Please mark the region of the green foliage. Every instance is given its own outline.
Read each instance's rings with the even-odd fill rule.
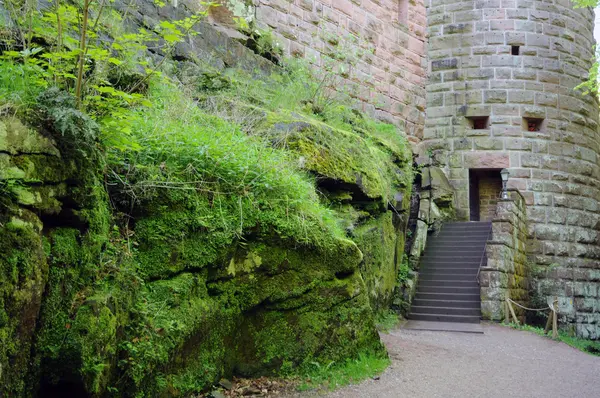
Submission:
[[[412,270],[408,256],[405,252],[402,256],[402,260],[399,266],[397,277],[397,285],[400,286],[405,286],[406,282],[410,279],[410,271]]]
[[[244,0],[227,0],[227,5],[229,9],[235,17],[236,22],[241,30],[245,31],[251,28],[249,27],[254,24],[255,13],[253,3],[252,1]]]
[[[284,152],[276,151],[260,139],[243,134],[237,127],[200,110],[180,91],[171,85],[161,83],[152,86],[149,99],[153,102],[153,109],[142,109],[129,115],[133,127],[132,137],[136,139],[142,149],[134,153],[111,150],[111,158],[119,178],[114,182],[121,185],[121,191],[128,194],[131,200],[143,204],[158,197],[166,198],[174,210],[184,203],[188,210],[206,205],[211,218],[191,219],[185,223],[196,223],[198,228],[208,228],[222,231],[229,241],[234,237],[242,237],[248,228],[268,224],[275,228],[282,238],[293,237],[298,241],[323,246],[329,245],[323,231],[332,231],[334,236],[343,236],[330,212],[319,204],[319,199],[310,180],[296,168]],[[195,196],[198,192],[210,197],[210,201],[205,205],[199,203]],[[220,211],[208,210],[215,205]],[[156,230],[157,235],[169,232]],[[174,222],[186,222],[181,218]]]
[[[342,363],[330,362],[326,364],[315,362],[307,366],[305,374],[298,388],[302,391],[324,388],[330,390],[357,383],[365,379],[380,375],[390,364],[390,360],[386,357],[365,352],[359,354],[357,359],[349,359]]]
[[[410,187],[410,149],[396,127],[372,120],[329,91],[335,79],[314,77],[307,65],[299,63],[263,80],[235,71],[201,73],[194,91],[177,85],[162,73],[164,64],[147,61],[148,45],[159,47],[167,63],[173,47],[191,32],[202,13],[180,21],[163,21],[151,29],[127,30],[128,20],[114,11],[110,3],[93,2],[88,14],[65,0],[43,10],[11,0],[11,17],[21,29],[11,51],[5,52],[0,60],[0,70],[15,77],[0,76],[0,107],[23,115],[55,137],[66,164],[69,205],[59,227],[47,222],[43,236],[26,223],[26,235],[2,234],[14,250],[3,264],[0,300],[20,291],[16,283],[38,280],[45,289],[36,338],[34,361],[44,381],[77,380],[92,395],[184,395],[198,392],[232,370],[250,375],[269,372],[310,374],[312,385],[326,383],[333,387],[376,374],[388,364],[374,328],[364,282],[357,269],[362,256],[356,244],[348,239],[339,214],[315,188],[314,173],[357,184],[356,172],[366,177],[360,187],[379,199],[351,217],[354,221],[373,213],[386,213],[395,188]],[[1,364],[8,363],[18,354],[15,333],[18,320],[0,303]],[[270,32],[255,36],[259,51],[280,54]],[[298,131],[274,132],[278,127],[304,124],[311,126],[300,141]],[[300,153],[312,155],[313,168],[297,162]],[[14,374],[26,372],[26,361],[14,366]],[[326,72],[344,78],[348,68]],[[2,206],[12,207],[15,199],[3,197]],[[10,219],[1,209],[0,228]],[[88,29],[79,29],[84,18],[89,18]],[[233,104],[227,112],[213,105]],[[341,52],[334,57],[351,65]],[[34,273],[49,267],[43,277]]]
[[[78,158],[84,158],[90,160],[99,160],[96,145],[99,133],[98,125],[86,114],[77,109],[75,99],[72,95],[64,91],[60,91],[56,86],[42,93],[37,99],[36,108],[36,121],[41,126],[51,126],[50,131],[57,133],[55,137],[62,154],[68,159],[70,156]]]
[[[6,60],[0,55],[0,113],[9,113],[8,111],[12,109],[13,111],[28,109],[33,106],[38,95],[49,85],[44,71],[40,66],[30,62],[20,63]]]
[[[102,140],[106,145],[126,150],[135,150],[139,148],[129,138],[131,127],[126,111],[133,106],[148,104],[140,90],[144,88],[151,77],[163,77],[160,68],[175,46],[187,37],[197,34],[193,27],[206,15],[211,3],[203,3],[204,9],[189,17],[174,21],[162,21],[151,30],[142,28],[132,32],[126,30],[127,21],[111,7],[110,2],[86,0],[83,8],[64,2],[57,1],[38,12],[33,4],[28,2],[22,7],[13,6],[8,8],[16,26],[21,27],[17,41],[25,48],[20,51],[4,51],[0,57],[0,71],[13,72],[2,76],[16,75],[17,81],[2,78],[0,106],[13,107],[29,104],[42,89],[53,86],[74,94],[79,109],[85,111],[102,126]],[[145,56],[149,45],[159,49],[166,55],[160,63],[153,66]],[[113,41],[102,40],[103,36],[114,37]],[[38,42],[50,43],[44,46],[33,45]],[[122,86],[123,81],[131,83]]]
[[[600,52],[595,45],[593,50],[594,54],[595,54],[591,61],[593,62],[589,72],[587,80],[575,87],[576,90],[580,90],[583,95],[593,95],[598,96],[600,90],[599,85],[599,78],[600,64],[598,60],[600,59]]]
[[[598,341],[584,339],[572,336],[572,335],[561,330],[558,330],[558,340],[570,346],[579,350],[596,356],[600,356],[600,342]],[[527,325],[518,325],[514,323],[510,323],[509,326],[515,329],[531,332],[544,337],[548,337],[548,335],[544,333],[544,328]]]
[[[599,2],[598,0],[573,0],[574,5],[576,8],[585,7],[590,7],[595,8],[598,6]]]
[[[335,103],[316,114],[313,109],[311,99],[318,88],[318,83],[307,67],[298,66],[284,73],[271,75],[266,79],[255,79],[241,72],[229,73],[231,83],[228,88],[217,93],[212,92],[201,103],[204,109],[238,124],[243,131],[266,138],[276,148],[291,150],[294,154],[306,160],[302,167],[315,173],[346,182],[355,183],[357,174],[361,176],[363,188],[369,197],[379,197],[389,201],[398,186],[410,187],[413,177],[410,146],[396,126],[376,121],[343,103]]]
[[[396,327],[400,323],[400,318],[398,314],[393,310],[389,309],[390,310],[384,310],[380,311],[375,315],[375,319],[376,325],[378,330],[382,332],[387,332]]]
[[[591,60],[593,63],[591,67],[586,81],[574,88],[581,91],[583,95],[593,95],[597,97],[600,91],[599,83],[600,55],[598,49],[595,45],[592,50],[595,56]],[[574,7],[577,8],[588,7],[595,8],[599,5],[599,0],[573,0]]]
[[[277,57],[281,57],[283,54],[283,48],[279,42],[276,39],[272,32],[272,31],[264,29],[254,29],[251,33],[250,37],[253,42],[254,49],[258,54],[267,58]]]

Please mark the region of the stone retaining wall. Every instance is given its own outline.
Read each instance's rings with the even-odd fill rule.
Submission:
[[[267,27],[276,33],[287,55],[304,58],[322,68],[333,55],[344,47],[337,44],[353,37],[359,40],[350,51],[362,48],[368,50],[345,79],[345,90],[362,103],[363,110],[372,115],[405,127],[407,134],[417,141],[423,137],[425,103],[426,61],[426,12],[424,0],[366,0],[360,1],[336,0],[254,0],[256,20],[260,26]]]
[[[526,247],[527,237],[526,204],[523,196],[517,191],[511,191],[509,200],[499,200],[496,207],[496,212],[492,222],[492,234],[486,248],[487,262],[480,272],[481,302],[483,319],[494,320],[503,320],[505,315],[504,301],[507,297],[526,306],[528,302],[528,280]],[[517,316],[524,319],[524,313],[520,308],[514,306]]]

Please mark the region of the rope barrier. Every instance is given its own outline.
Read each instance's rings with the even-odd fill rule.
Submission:
[[[558,313],[556,307],[558,304],[558,299],[556,296],[554,299],[554,303],[550,304],[545,308],[535,309],[526,307],[514,301],[508,297],[505,298],[506,303],[505,322],[508,323],[510,322],[510,316],[512,315],[514,322],[518,325],[520,325],[519,319],[518,319],[512,306],[514,304],[519,307],[525,310],[541,312],[547,310],[551,310],[551,313],[549,314],[544,333],[545,335],[549,330],[551,326],[552,329],[552,335],[554,339],[558,338],[558,321],[557,317]]]
[[[549,306],[544,308],[538,309],[534,309],[523,306],[509,298],[507,298],[507,300],[521,308],[532,311],[544,311],[550,309],[550,310],[554,310],[552,306]]]

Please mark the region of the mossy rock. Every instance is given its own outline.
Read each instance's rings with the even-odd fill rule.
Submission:
[[[35,225],[40,221],[30,212],[29,219],[15,218],[8,222],[0,217],[0,286],[0,370],[0,395],[13,396],[26,396],[32,393],[31,385],[26,378],[30,368],[30,353],[37,324],[37,320],[48,275],[48,266],[41,237]]]
[[[407,186],[412,178],[409,156],[401,135],[394,141],[391,134],[386,136],[377,131],[366,131],[359,129],[349,131],[335,128],[317,120],[297,114],[272,114],[267,117],[260,129],[267,138],[276,146],[281,146],[289,149],[295,153],[302,167],[314,173],[321,179],[331,180],[331,184],[349,188],[356,200],[366,199],[382,201],[385,208],[388,201],[392,201],[397,191]]]
[[[360,266],[360,270],[367,287],[367,291],[373,310],[387,309],[392,299],[393,293],[397,283],[398,261],[402,261],[402,250],[403,246],[399,246],[398,240],[402,233],[396,229],[393,223],[391,212],[387,212],[379,217],[370,220],[354,230],[355,241],[364,253],[364,258]]]
[[[129,341],[124,343],[129,349],[128,374],[131,378],[129,388],[174,396],[182,396],[206,388],[221,377],[234,374],[250,376],[279,373],[283,367],[289,371],[302,366],[310,360],[326,363],[344,359],[366,348],[385,355],[375,329],[363,281],[356,268],[363,257],[353,242],[341,240],[335,249],[327,251],[279,247],[261,243],[253,243],[231,252],[221,265],[210,265],[201,272],[183,274],[149,283],[139,303],[149,315],[144,322],[150,326],[137,327],[138,333],[129,335]]]
[[[51,139],[43,136],[38,132],[23,124],[21,120],[15,117],[0,119],[0,152],[4,152],[13,155],[21,154],[32,155],[47,155],[56,157],[60,157],[60,153],[57,148],[55,142]]]

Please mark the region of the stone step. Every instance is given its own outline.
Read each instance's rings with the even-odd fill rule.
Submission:
[[[416,294],[415,299],[432,300],[452,300],[463,301],[480,300],[480,294],[478,291],[469,293],[469,290],[459,289],[445,288],[444,292],[437,291],[428,293],[429,292],[420,292]]]
[[[429,238],[428,244],[420,262],[420,272],[417,290],[408,319],[428,321],[478,323],[481,315],[480,302],[480,288],[476,280],[479,268],[484,259],[486,243],[490,235],[491,223],[487,222],[477,222],[473,223],[447,223],[443,225],[439,234]]]
[[[442,225],[445,227],[460,226],[471,226],[488,225],[488,226],[492,223],[489,221],[448,221],[450,222],[446,222]]]
[[[449,262],[462,260],[469,261],[480,261],[483,253],[461,254],[454,253],[449,251],[444,253],[427,253],[423,256],[423,260],[428,261],[426,260],[445,261],[449,261]]]
[[[445,273],[425,274],[419,274],[419,280],[424,281],[428,280],[451,281],[453,281],[476,282],[476,273],[472,274],[473,275],[448,273],[444,272]]]
[[[457,247],[459,248],[454,248],[434,249],[430,248],[424,252],[424,256],[448,256],[448,257],[452,256],[459,257],[464,256],[481,257],[483,253],[483,245],[478,249],[465,248]]]
[[[466,287],[458,286],[425,286],[419,285],[419,291],[417,292],[417,296],[421,294],[429,294],[427,295],[436,294],[466,294],[479,297],[480,291],[479,286]],[[460,297],[455,300],[463,300]]]
[[[479,230],[490,229],[491,225],[491,222],[471,223],[464,223],[459,222],[455,223],[444,223],[441,229],[443,231],[460,229],[461,230]]]
[[[418,286],[419,290],[422,289],[426,289],[445,288],[443,287],[452,288],[475,289],[478,293],[480,288],[474,277],[473,279],[468,281],[446,280],[428,279],[423,279],[419,280]]]
[[[488,240],[489,236],[488,234],[455,234],[449,233],[433,237],[431,237],[427,244],[431,243],[435,244],[439,242],[458,243],[477,243],[484,244]]]
[[[420,269],[424,269],[430,267],[454,267],[458,268],[463,267],[473,267],[478,268],[481,262],[481,258],[477,259],[472,259],[466,260],[458,259],[454,260],[432,259],[431,260],[427,259],[420,262]]]
[[[428,246],[427,245],[427,249],[458,249],[462,250],[477,249],[483,249],[486,241],[483,240],[479,242],[467,241],[458,240],[450,241],[442,241],[437,239]]]
[[[481,313],[480,308],[462,308],[443,306],[445,307],[429,306],[421,306],[413,304],[411,308],[411,312],[423,314],[449,315],[471,316],[475,316],[480,317]]]
[[[447,300],[433,299],[415,298],[413,301],[413,306],[422,307],[420,306],[431,307],[438,307],[461,308],[465,308],[476,309],[480,311],[480,301],[476,300]]]
[[[427,275],[448,274],[448,273],[465,275],[472,276],[476,277],[478,272],[478,267],[473,266],[469,267],[460,267],[462,268],[439,265],[437,266],[432,266],[421,269],[420,275]]]
[[[467,316],[447,315],[429,314],[413,313],[411,312],[408,317],[409,319],[429,321],[446,322],[474,323],[480,323],[480,316]]]
[[[447,238],[453,237],[458,239],[462,239],[464,237],[470,237],[481,238],[486,237],[490,234],[490,230],[448,230],[439,232],[434,236],[431,237],[434,238],[448,237]]]

